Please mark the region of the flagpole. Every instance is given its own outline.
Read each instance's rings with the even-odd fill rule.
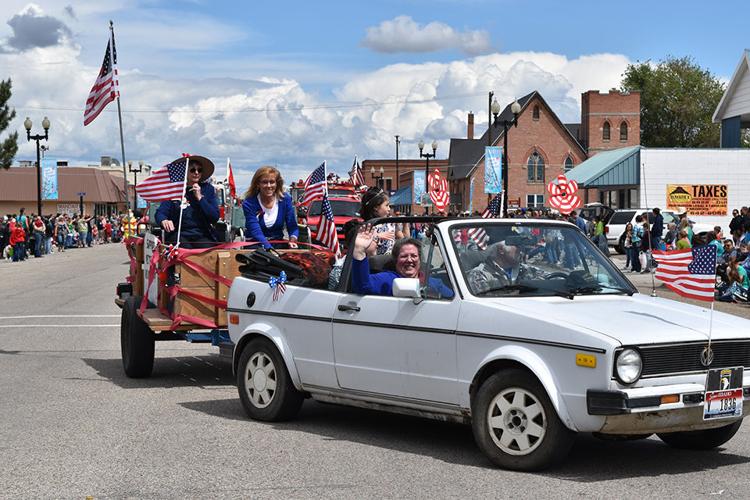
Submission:
[[[123,131],[119,88],[118,88],[116,97],[118,113],[119,129],[121,145],[121,152],[123,175],[124,181],[123,181],[125,200],[126,198],[126,210],[130,208],[130,200],[128,195],[126,166]],[[110,19],[110,31],[111,35],[110,40],[110,60],[112,64],[113,72],[113,77],[117,77],[120,75],[114,75],[116,68],[114,54],[114,38],[113,21]],[[134,211],[136,207],[132,207]]]
[[[649,230],[649,248],[653,256],[652,240],[652,232],[653,228],[648,219],[648,212],[647,191],[645,171],[644,165],[645,164],[641,163],[640,168],[641,174],[643,181],[643,187],[644,203],[647,209],[646,214],[646,224],[648,224]],[[655,272],[650,272],[651,276],[652,286],[652,290],[651,297],[656,297]],[[647,262],[647,268],[650,264],[650,262]]]
[[[181,228],[183,211],[186,204],[187,203],[186,194],[187,179],[189,174],[189,155],[186,159],[185,170],[183,185],[182,196],[180,200],[180,214],[178,223],[178,227],[176,243],[175,247],[178,247],[180,243]]]

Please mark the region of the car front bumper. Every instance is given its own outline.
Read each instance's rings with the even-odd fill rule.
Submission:
[[[703,401],[705,388],[703,384],[690,383],[670,385],[606,391],[592,390],[587,391],[587,407],[589,415],[605,416],[603,427],[598,431],[605,434],[644,434],[660,432],[674,432],[700,430],[725,426],[737,420],[737,418],[725,418],[709,420],[703,420]],[[750,409],[750,386],[743,386],[743,417]],[[676,397],[677,402],[664,402]]]

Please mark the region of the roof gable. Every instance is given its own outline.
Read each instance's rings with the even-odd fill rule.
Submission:
[[[750,89],[750,49],[745,49],[743,54],[727,87],[713,115],[712,119],[714,123],[719,123],[725,118],[727,118],[727,111],[732,105],[734,100],[735,94],[739,88],[745,88]],[[744,106],[750,113],[750,102],[746,102]]]

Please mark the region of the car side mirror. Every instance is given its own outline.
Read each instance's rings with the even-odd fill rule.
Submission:
[[[399,297],[412,298],[416,299],[421,298],[419,279],[413,278],[395,278],[393,282],[393,297]]]

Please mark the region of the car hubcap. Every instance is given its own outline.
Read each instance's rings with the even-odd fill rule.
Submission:
[[[546,431],[546,419],[543,407],[537,398],[531,393],[524,389],[516,388],[509,388],[504,390],[492,400],[487,413],[487,418],[490,435],[494,443],[505,453],[512,455],[526,455],[534,451],[543,441]]]
[[[267,354],[259,352],[252,355],[245,371],[245,387],[248,398],[255,407],[262,408],[267,407],[273,399],[276,389],[276,371],[272,360]]]

